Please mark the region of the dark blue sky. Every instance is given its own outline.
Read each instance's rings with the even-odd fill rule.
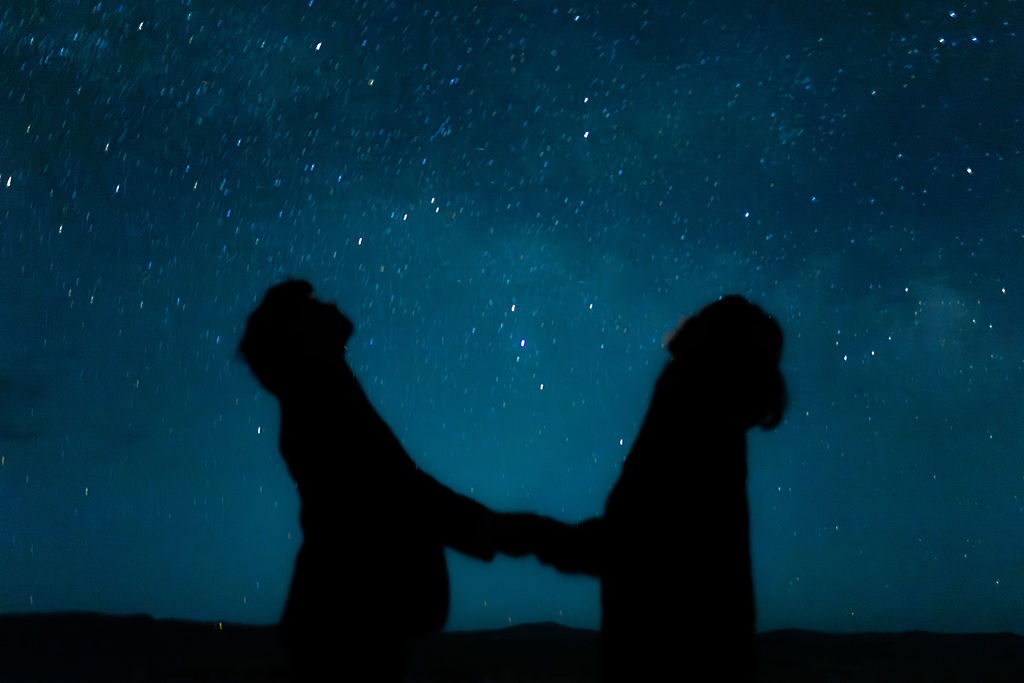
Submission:
[[[797,3],[536,3],[304,2],[268,4],[163,0],[123,3],[41,2],[0,16],[0,612],[84,610],[269,624],[279,617],[300,538],[296,493],[276,449],[277,407],[234,353],[245,318],[267,287],[290,275],[307,278],[356,322],[349,357],[368,394],[420,465],[444,483],[499,510],[534,510],[572,521],[598,514],[634,436],[665,354],[661,341],[682,317],[723,293],[743,293],[778,317],[788,337],[783,364],[793,401],[780,429],[751,436],[749,490],[760,629],[1024,631],[1024,414],[1021,304],[1024,62],[1024,11],[1019,2]],[[529,559],[481,563],[451,553],[452,629],[547,620],[596,628],[600,609],[596,581],[559,575]],[[680,480],[680,498],[703,485]]]

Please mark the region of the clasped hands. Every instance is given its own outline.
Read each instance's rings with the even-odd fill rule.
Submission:
[[[543,563],[553,565],[560,569],[568,558],[564,557],[569,551],[578,535],[579,527],[561,522],[551,518],[532,513],[493,513],[485,518],[479,531],[481,544],[489,549],[492,558],[494,553],[502,553],[516,558],[533,554]]]

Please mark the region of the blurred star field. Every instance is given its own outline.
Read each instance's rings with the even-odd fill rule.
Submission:
[[[750,435],[749,485],[759,629],[793,627],[842,631],[1024,631],[1024,347],[1022,343],[1024,8],[1020,2],[688,2],[374,1],[252,3],[187,0],[9,2],[0,22],[0,612],[92,610],[259,624],[278,620],[300,540],[297,494],[277,450],[277,401],[260,387],[235,352],[245,319],[268,287],[287,277],[307,278],[356,323],[348,358],[369,395],[419,465],[442,482],[498,510],[533,510],[573,522],[599,513],[637,430],[665,354],[661,341],[682,317],[724,293],[742,293],[778,317],[787,335],[783,360],[792,398],[787,418],[775,432]],[[483,563],[449,552],[453,597],[448,629],[489,628],[540,620],[597,628],[601,609],[596,580],[559,575],[530,558]],[[704,484],[678,481],[680,498]]]

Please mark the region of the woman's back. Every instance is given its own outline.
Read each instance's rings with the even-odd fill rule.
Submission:
[[[686,388],[673,386],[675,368],[667,368],[657,386],[648,414],[606,504],[604,519],[608,547],[602,581],[602,632],[605,681],[642,680],[647,673],[710,665],[743,680],[750,669],[754,611],[749,544],[749,522],[746,495],[745,434],[720,423],[686,398]]]

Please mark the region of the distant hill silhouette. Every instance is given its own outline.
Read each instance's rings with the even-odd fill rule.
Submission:
[[[0,615],[0,682],[15,683],[26,681],[95,681],[254,682],[277,683],[287,681],[286,658],[273,626],[252,626],[155,619],[147,616],[112,616],[88,613]],[[1024,637],[1007,633],[982,634],[888,633],[836,634],[784,629],[757,636],[761,681],[768,683],[871,682],[894,683],[905,681],[995,683],[1024,682]],[[591,683],[598,680],[597,633],[543,622],[487,631],[432,634],[417,643],[408,683],[532,682]],[[679,671],[688,671],[692,664],[679,660]]]
[[[0,681],[7,683],[26,681],[287,681],[287,659],[275,628],[217,623],[204,623],[176,620],[157,620],[145,615],[117,616],[81,612],[68,613],[9,615],[0,617]]]

